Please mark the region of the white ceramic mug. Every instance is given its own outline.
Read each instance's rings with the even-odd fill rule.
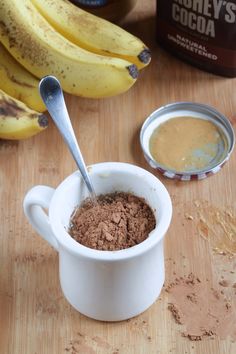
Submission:
[[[97,194],[103,194],[118,191],[130,192],[145,199],[154,212],[156,219],[156,227],[150,234],[146,240],[139,244],[127,249],[116,251],[102,251],[91,249],[80,244],[67,233],[71,215],[77,205],[89,195],[78,170],[69,176],[55,189],[45,186],[35,186],[26,195],[24,201],[24,212],[34,229],[59,252],[59,268],[61,288],[66,298],[72,306],[86,316],[99,320],[108,321],[116,321],[128,319],[143,312],[156,300],[160,293],[164,282],[164,263],[163,240],[171,220],[172,206],[170,197],[165,187],[154,175],[139,167],[124,163],[108,163],[94,164],[88,168],[91,179]],[[48,208],[48,216],[43,210]]]

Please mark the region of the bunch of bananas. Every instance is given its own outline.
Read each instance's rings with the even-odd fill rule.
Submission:
[[[14,139],[25,137],[33,135],[47,126],[46,117],[42,118],[42,113],[45,109],[38,92],[39,79],[48,74],[56,76],[60,81],[65,92],[84,97],[96,98],[112,96],[125,92],[135,83],[138,75],[138,70],[149,64],[151,58],[149,50],[142,41],[118,26],[78,8],[66,0],[0,0],[0,90],[0,138],[7,138]],[[12,103],[15,107],[19,106],[18,113],[21,112],[20,119],[18,115],[13,116]],[[16,127],[15,133],[13,129],[14,123]],[[5,108],[10,103],[10,109]],[[34,114],[32,119],[32,110],[35,110]],[[28,121],[28,131],[25,125]],[[19,127],[22,123],[22,133]],[[9,132],[6,130],[9,125]],[[12,117],[18,118],[13,120]]]

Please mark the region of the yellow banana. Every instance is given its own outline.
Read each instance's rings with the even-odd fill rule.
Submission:
[[[32,2],[53,27],[65,37],[77,45],[89,51],[103,55],[117,57],[125,59],[135,64],[140,69],[148,65],[151,59],[150,51],[142,41],[128,32],[116,25],[99,17],[93,15],[77,7],[68,1],[66,0],[31,0]]]
[[[10,139],[15,140],[24,139],[32,136],[40,132],[45,129],[48,125],[48,120],[46,116],[41,113],[34,111],[29,108],[22,102],[8,95],[4,91],[0,90],[0,139]]]
[[[29,107],[37,111],[42,112],[46,110],[45,105],[40,97],[38,88],[39,80],[30,73],[14,59],[0,42],[0,89],[4,90],[4,92],[25,103]]]
[[[46,75],[51,74],[57,77],[60,81],[64,90],[69,93],[86,97],[96,98],[116,95],[126,91],[133,85],[136,80],[138,72],[137,67],[129,62],[121,59],[101,56],[87,51],[75,45],[66,39],[55,30],[39,13],[35,6],[28,0],[0,0],[0,40],[16,60],[20,62],[26,69],[39,78]]]

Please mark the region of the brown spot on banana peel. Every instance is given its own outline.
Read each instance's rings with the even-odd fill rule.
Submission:
[[[34,86],[29,84],[25,82],[21,82],[17,80],[14,76],[10,74],[8,70],[5,67],[6,74],[9,79],[13,82],[20,86],[34,89]]]
[[[3,67],[5,71],[6,72],[6,76],[10,79],[9,80],[15,83],[20,86],[34,89],[35,87],[32,85],[25,82],[22,82],[16,79],[14,75],[12,75],[8,69],[4,66],[2,66],[0,63],[0,67]]]
[[[47,61],[48,55],[46,48],[43,49],[36,44],[34,42],[29,32],[25,31],[25,27],[20,28],[20,27],[11,26],[11,33],[9,30],[7,25],[1,19],[0,24],[0,37],[7,38],[9,48],[18,47],[19,51],[18,57],[19,55],[23,60],[26,56],[33,63],[38,64],[36,65],[41,65]],[[12,22],[14,22],[14,18],[13,18],[11,13],[8,14]],[[19,41],[18,36],[22,37],[20,43]],[[33,45],[27,45],[27,43],[31,43]],[[24,36],[21,36],[23,32]],[[1,6],[0,9],[1,12]]]
[[[10,99],[6,100],[0,100],[0,115],[2,119],[6,119],[8,117],[13,117],[16,119],[20,119],[21,116],[24,111],[25,113],[25,109],[21,107],[14,101]],[[27,116],[31,119],[35,119],[38,118],[38,123],[41,128],[46,128],[48,125],[48,118],[46,115],[42,114],[39,115],[39,113],[31,111],[32,112],[26,112]]]
[[[38,123],[40,127],[45,128],[48,126],[48,117],[46,115],[42,114],[41,114],[38,119]]]
[[[137,66],[134,64],[127,66],[127,69],[130,75],[133,79],[137,79],[139,72]]]
[[[138,56],[139,61],[145,64],[148,64],[150,62],[151,58],[151,52],[148,48],[144,48],[146,49],[142,50]]]
[[[19,106],[12,100],[8,99],[7,101],[5,100],[0,100],[0,115],[2,115],[6,117],[9,116],[17,117],[19,113],[24,111],[24,109]]]

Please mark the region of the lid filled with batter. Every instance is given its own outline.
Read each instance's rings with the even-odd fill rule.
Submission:
[[[157,169],[169,178],[175,178],[183,180],[202,179],[206,177],[210,174],[216,173],[228,159],[233,148],[234,144],[234,134],[233,129],[228,119],[218,112],[212,107],[200,104],[188,102],[181,102],[165,106],[152,113],[145,121],[141,130],[140,139],[144,154],[151,166]]]

